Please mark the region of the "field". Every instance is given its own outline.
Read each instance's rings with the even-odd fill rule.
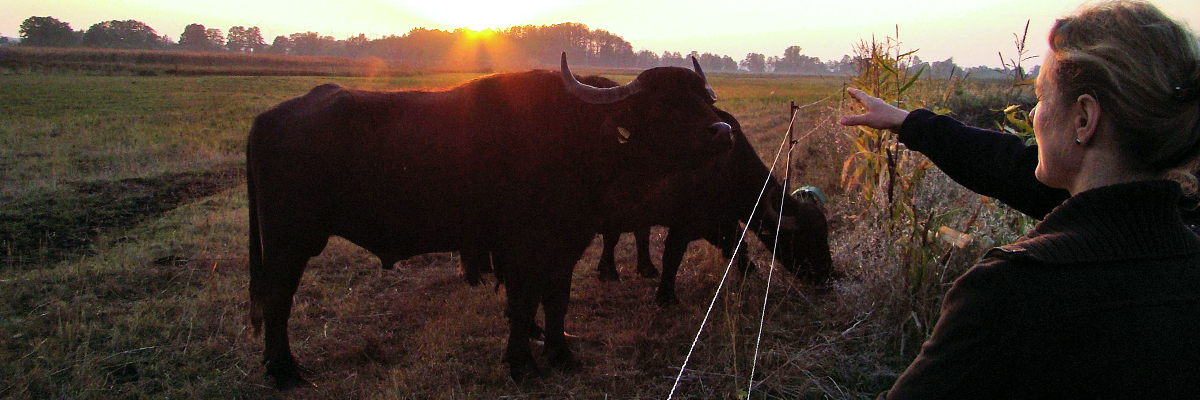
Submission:
[[[584,369],[516,386],[499,360],[507,333],[503,312],[504,292],[489,285],[470,287],[459,278],[457,254],[419,255],[386,272],[369,253],[337,237],[309,266],[296,297],[291,322],[292,345],[315,387],[280,393],[267,386],[261,362],[262,339],[248,335],[247,219],[243,143],[254,115],[326,81],[371,89],[441,88],[473,78],[479,74],[417,74],[383,77],[197,76],[96,76],[78,73],[0,75],[0,258],[0,398],[565,398],[598,399],[666,398],[728,265],[708,243],[692,243],[680,272],[678,307],[660,308],[653,304],[654,281],[636,277],[630,237],[617,250],[623,282],[603,283],[596,280],[597,243],[576,266],[567,329]],[[950,283],[990,245],[1014,239],[1025,223],[1009,210],[964,191],[935,170],[911,193],[912,203],[929,214],[922,232],[895,228],[884,196],[867,197],[840,184],[843,163],[853,150],[854,131],[832,123],[851,108],[842,103],[843,78],[721,75],[710,77],[721,107],[735,114],[768,166],[787,131],[789,100],[805,106],[797,119],[793,184],[818,186],[828,195],[835,267],[843,276],[828,287],[812,287],[777,273],[766,283],[770,254],[752,239],[751,255],[762,268],[744,280],[730,273],[681,380],[675,398],[745,398],[752,367],[755,385],[751,398],[871,398],[887,388],[912,359],[936,319],[938,301]],[[943,244],[931,223],[971,230],[975,238],[962,249]],[[916,234],[924,251],[947,255],[944,262],[915,261],[909,239]],[[770,289],[760,350],[754,356],[760,316],[768,285]],[[655,261],[661,255],[663,229],[651,239]],[[978,207],[973,226],[963,226]],[[632,77],[608,75],[621,83]]]

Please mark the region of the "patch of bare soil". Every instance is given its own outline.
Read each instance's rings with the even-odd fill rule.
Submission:
[[[80,182],[55,190],[35,194],[0,205],[0,267],[29,269],[49,266],[70,257],[94,252],[94,240],[102,233],[120,232],[149,219],[155,218],[191,200],[210,196],[244,182],[244,167],[240,165],[226,165],[212,170],[175,173],[110,181]]]

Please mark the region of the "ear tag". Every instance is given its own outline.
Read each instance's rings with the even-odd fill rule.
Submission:
[[[621,144],[625,144],[628,143],[628,140],[631,134],[628,130],[622,127],[618,127],[618,131],[620,136],[618,139]]]

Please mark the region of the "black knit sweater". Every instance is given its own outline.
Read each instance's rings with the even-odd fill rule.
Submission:
[[[918,357],[883,399],[1041,398],[1195,398],[1200,392],[1200,238],[1186,226],[1180,212],[1181,196],[1179,184],[1169,181],[1147,181],[1101,187],[1061,200],[1023,240],[993,250],[954,283],[943,302],[942,315]],[[969,187],[1003,200],[1019,210],[1035,215],[1054,199],[1054,189],[1025,186],[1025,190],[1013,190],[1025,177],[1012,178],[1011,171],[1032,170],[1027,161],[1029,147],[1002,137],[986,144],[988,157],[971,157],[978,166],[965,162],[937,162],[949,165],[948,175]],[[937,146],[928,142],[914,146],[932,158],[945,156],[938,148],[959,146],[964,152],[980,143],[947,140]],[[963,181],[954,176],[973,169],[998,169],[1009,172]],[[913,112],[935,125],[955,125],[949,118]],[[906,120],[904,130],[919,127]],[[997,168],[988,168],[987,162],[1002,164]],[[901,140],[914,139],[902,131]]]
[[[1037,180],[1034,172],[1037,165],[1038,146],[1026,146],[1023,139],[1011,134],[970,127],[950,117],[936,114],[928,110],[921,109],[911,112],[905,120],[899,133],[899,139],[907,148],[923,153],[954,181],[975,192],[998,200],[1023,213],[1037,219],[1041,219],[1070,196],[1068,191],[1049,187]],[[1184,221],[1196,230],[1200,230],[1200,211],[1195,200],[1182,198],[1179,205]]]
[[[944,300],[941,317],[919,355],[886,395],[886,399],[1041,398],[1195,398],[1200,392],[1200,238],[1183,225],[1176,206],[1180,196],[1178,184],[1168,181],[1150,181],[1108,186],[1080,193],[1063,203],[1021,241],[994,250],[956,281]]]

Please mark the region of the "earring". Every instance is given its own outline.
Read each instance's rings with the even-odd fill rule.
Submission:
[[[1075,139],[1075,141],[1077,145],[1081,145],[1082,143],[1082,142],[1079,138]]]

